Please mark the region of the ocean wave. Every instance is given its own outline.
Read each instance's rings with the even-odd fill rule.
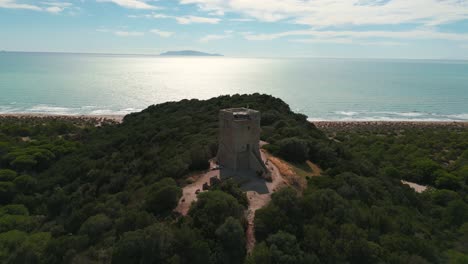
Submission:
[[[408,122],[406,121],[415,122],[463,122],[468,121],[468,120],[458,120],[431,118],[415,118],[411,119],[405,118],[399,118],[381,117],[377,117],[355,118],[317,118],[311,117],[313,118],[308,118],[308,121],[315,122],[327,121],[334,122],[334,121],[339,122],[394,122]]]
[[[126,115],[134,112],[138,112],[142,110],[137,108],[111,109],[100,108],[96,106],[69,107],[67,107],[41,104],[37,105],[28,107],[14,107],[7,105],[0,106],[0,114],[39,114],[62,115],[72,116],[83,115]]]
[[[13,113],[17,112],[18,109],[10,106],[0,106],[0,114],[6,114]]]
[[[337,111],[325,114],[324,117],[317,116],[313,117],[309,117],[308,120],[313,121],[399,121],[442,122],[452,121],[457,122],[461,122],[468,121],[468,113],[456,114],[439,114],[435,113],[415,112],[406,112],[372,111],[358,111],[354,112],[348,111]]]
[[[415,112],[387,112],[389,111],[384,112],[374,111],[376,112],[370,111],[335,111],[334,113],[339,115],[350,116],[348,117],[363,115],[385,115],[394,116],[413,117],[418,117],[428,115],[427,113]]]
[[[426,113],[414,112],[383,112],[383,113],[391,115],[401,116],[406,117],[418,117],[427,115]]]
[[[126,115],[131,113],[138,112],[142,111],[142,109],[130,108],[125,108],[127,109],[116,110],[118,111],[107,109],[100,109],[94,110],[89,113],[91,115]]]
[[[25,110],[28,113],[41,113],[67,115],[75,115],[79,114],[79,108],[71,108],[54,106],[44,105],[37,105],[32,107]]]
[[[348,111],[336,111],[335,113],[340,115],[351,116],[357,115],[359,114],[358,112]]]
[[[459,119],[464,120],[468,120],[468,113],[463,113],[465,114],[460,114],[448,115],[449,118]]]

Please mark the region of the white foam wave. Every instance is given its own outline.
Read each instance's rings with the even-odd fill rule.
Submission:
[[[350,116],[354,116],[359,114],[358,112],[348,111],[337,111],[334,113],[341,115]]]
[[[463,120],[468,120],[468,113],[464,113],[462,114],[448,115],[449,118],[451,118]]]
[[[15,108],[8,106],[0,106],[0,114],[7,114],[16,112],[19,109]]]
[[[466,122],[463,120],[451,120],[447,119],[427,118],[420,118],[410,119],[400,118],[378,117],[368,117],[364,118],[328,118],[330,119],[322,118],[308,118],[308,121],[314,122],[327,121],[334,122],[332,121],[343,122],[397,122],[450,122]]]
[[[404,112],[402,113],[395,113],[395,115],[407,117],[418,117],[426,115],[427,114],[415,112],[410,112],[404,113]]]
[[[461,122],[468,121],[468,113],[456,114],[442,114],[419,112],[410,112],[368,111],[348,112],[350,111],[336,111],[332,113],[325,114],[326,117],[311,117],[307,120],[314,121],[395,121],[399,122],[404,121],[427,122]]]
[[[416,112],[399,112],[381,111],[377,111],[375,112],[366,112],[369,114],[380,114],[392,116],[396,116],[411,117],[417,117],[431,115],[430,113]]]
[[[114,110],[112,109],[99,108],[96,106],[70,107],[57,106],[51,105],[40,104],[35,106],[19,108],[20,107],[13,107],[9,105],[0,105],[0,114],[12,114],[16,113],[21,114],[38,114],[61,115],[67,115],[71,116],[82,115],[126,115],[130,113],[137,112],[141,111],[143,109],[133,108],[127,108]]]
[[[26,109],[26,112],[31,113],[45,113],[50,114],[69,115],[79,114],[76,108],[71,108],[54,106],[44,105],[37,105],[30,108]]]
[[[132,113],[141,111],[143,109],[129,108],[125,108],[127,109],[116,110],[118,111],[107,109],[100,109],[94,110],[89,113],[91,115],[126,115]]]

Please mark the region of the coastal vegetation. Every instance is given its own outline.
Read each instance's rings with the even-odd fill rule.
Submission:
[[[320,131],[301,114],[295,113],[281,100],[265,94],[223,96],[204,101],[186,100],[151,106],[139,113],[130,114],[120,123],[73,119],[0,117],[0,263],[380,263],[466,263],[468,259],[468,130],[462,128],[423,130],[416,128],[397,130]],[[185,218],[173,212],[189,174],[209,168],[208,160],[215,156],[217,148],[218,110],[225,108],[249,106],[262,112],[262,140],[270,143],[264,147],[272,154],[299,166],[309,160],[323,169],[322,177],[307,177],[307,187],[303,192],[290,187],[277,191],[269,204],[256,212],[255,227],[256,247],[247,255],[245,235],[247,224],[244,212],[249,200],[234,182],[228,181],[207,192],[201,192]],[[427,191],[420,193],[401,183],[402,179],[430,186]]]

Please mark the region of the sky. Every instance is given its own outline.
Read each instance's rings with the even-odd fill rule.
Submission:
[[[0,0],[0,50],[16,51],[71,52],[98,53],[157,54],[171,50],[196,50],[240,57],[321,57],[344,58],[397,58],[420,59],[468,59],[468,0],[71,0],[67,1],[45,0]]]

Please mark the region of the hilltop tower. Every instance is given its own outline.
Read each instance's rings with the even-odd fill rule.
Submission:
[[[220,130],[217,160],[220,165],[227,169],[232,169],[237,171],[244,170],[252,170],[262,175],[269,172],[262,160],[259,148],[260,134],[261,130],[260,125],[260,112],[251,109],[243,108],[232,108],[221,110],[219,114],[219,126]]]

